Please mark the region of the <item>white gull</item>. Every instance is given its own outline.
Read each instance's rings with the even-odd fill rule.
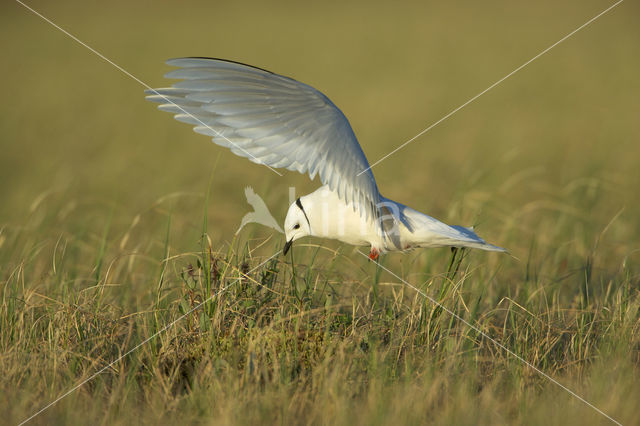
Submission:
[[[299,198],[289,207],[284,224],[285,241],[284,254],[294,241],[307,235],[340,240],[351,245],[370,245],[370,258],[376,260],[381,252],[431,247],[464,247],[503,252],[503,248],[487,243],[469,227],[451,226],[381,195],[368,162],[345,115],[322,93],[303,83],[262,69],[231,61],[208,58],[183,58],[169,60],[168,64],[180,68],[168,73],[165,77],[181,80],[169,88],[147,90],[147,99],[160,103],[159,109],[174,113],[177,120],[193,125],[196,132],[210,136],[216,144],[229,148],[235,154],[272,168],[283,168],[309,174],[312,180],[318,174],[324,186],[312,193]]]

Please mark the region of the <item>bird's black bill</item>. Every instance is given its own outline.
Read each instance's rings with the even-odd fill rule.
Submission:
[[[285,256],[291,247],[293,242],[293,238],[292,240],[286,242],[284,247],[283,250],[283,256],[284,254]]]

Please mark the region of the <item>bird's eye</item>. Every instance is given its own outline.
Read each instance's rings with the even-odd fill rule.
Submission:
[[[295,224],[293,228],[294,229],[299,229],[300,228],[300,224]]]

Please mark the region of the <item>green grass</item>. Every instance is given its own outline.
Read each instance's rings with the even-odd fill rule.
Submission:
[[[189,252],[175,252],[172,247],[173,226],[181,215],[162,212],[147,253],[126,250],[132,228],[112,229],[108,210],[97,233],[83,238],[63,232],[57,239],[42,240],[43,231],[67,227],[55,217],[61,209],[40,205],[21,229],[2,229],[3,265],[7,265],[2,290],[1,326],[3,411],[16,423],[117,359],[115,364],[35,419],[38,423],[82,423],[93,420],[105,423],[207,421],[226,423],[281,422],[324,423],[329,417],[340,423],[437,422],[450,423],[539,422],[551,415],[557,421],[602,421],[599,415],[501,349],[492,338],[620,421],[632,421],[635,412],[628,402],[640,395],[637,382],[640,304],[637,275],[627,257],[613,272],[594,267],[600,257],[597,251],[583,260],[560,248],[544,260],[532,248],[527,261],[473,252],[461,260],[456,274],[453,257],[445,250],[386,256],[382,264],[404,262],[400,274],[412,284],[460,317],[453,317],[353,250],[340,246],[336,251],[317,244],[295,245],[295,265],[277,253],[278,243],[266,241],[273,258],[252,252],[263,240],[251,240],[214,248],[206,237]],[[176,320],[175,324],[124,358],[119,357]],[[83,219],[70,217],[66,220],[78,226]]]
[[[2,5],[0,41],[7,60],[1,67],[6,101],[1,105],[0,208],[0,408],[5,423],[18,424],[99,371],[95,377],[33,419],[31,424],[205,424],[413,424],[417,423],[462,424],[608,424],[607,419],[497,346],[498,342],[623,424],[639,423],[635,401],[640,400],[640,235],[638,91],[635,71],[640,67],[636,5],[626,2],[375,168],[382,193],[452,224],[473,225],[488,241],[508,248],[513,256],[469,250],[455,261],[447,248],[384,255],[379,267],[352,247],[318,239],[301,240],[287,257],[281,256],[282,237],[254,224],[234,235],[247,206],[242,189],[250,184],[281,220],[286,212],[289,185],[302,195],[318,185],[290,172],[283,178],[218,148],[144,101],[141,87],[17,5]],[[228,57],[289,75],[319,87],[344,110],[373,162],[608,6],[600,2],[518,4],[497,2],[457,5],[318,4],[309,8],[287,3],[239,5],[86,3],[34,4],[37,9],[153,86],[163,85],[164,58],[188,55]]]

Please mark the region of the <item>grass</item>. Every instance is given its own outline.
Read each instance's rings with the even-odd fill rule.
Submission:
[[[3,265],[11,265],[2,288],[1,332],[3,392],[2,410],[15,424],[113,361],[117,361],[68,397],[35,418],[36,423],[97,421],[112,424],[141,420],[145,423],[199,422],[214,418],[216,423],[251,423],[259,421],[290,423],[324,423],[329,417],[340,423],[436,422],[441,423],[536,423],[550,415],[557,421],[584,419],[599,423],[603,418],[497,346],[497,341],[620,421],[632,421],[634,411],[628,404],[640,391],[633,377],[638,373],[640,300],[637,274],[626,261],[610,276],[591,269],[598,259],[597,253],[579,268],[568,270],[566,257],[548,260],[556,280],[524,275],[511,285],[506,265],[522,270],[526,264],[503,257],[473,253],[467,258],[435,249],[426,262],[416,255],[404,278],[460,317],[453,317],[421,295],[360,256],[314,244],[295,246],[295,261],[254,253],[260,242],[272,249],[279,244],[256,239],[215,249],[206,237],[195,252],[173,253],[171,242],[173,215],[167,215],[164,234],[155,246],[156,256],[124,251],[112,257],[124,240],[113,235],[107,211],[103,230],[88,243],[65,234],[52,241],[40,241],[42,225],[57,229],[43,204],[40,224],[32,222],[24,229],[3,229]],[[532,269],[537,260],[529,259],[527,269]],[[420,284],[414,277],[429,277]],[[93,265],[78,271],[81,264]]]
[[[7,101],[1,106],[0,209],[0,407],[4,423],[18,424],[87,379],[99,374],[31,420],[30,424],[205,424],[295,423],[300,424],[496,424],[608,424],[609,420],[499,347],[498,342],[623,424],[638,424],[635,402],[640,399],[640,276],[637,118],[639,96],[633,70],[638,68],[636,6],[625,3],[374,169],[383,194],[453,224],[472,225],[490,242],[507,247],[514,256],[466,250],[455,258],[446,248],[385,255],[378,266],[352,247],[313,238],[298,243],[287,258],[281,255],[282,237],[254,224],[233,235],[248,208],[242,190],[250,184],[280,219],[286,211],[289,185],[302,195],[318,185],[290,172],[283,178],[221,150],[144,102],[141,88],[17,6],[3,5],[0,43],[11,62],[2,66]],[[392,7],[383,4],[317,5],[310,9],[288,4],[216,5],[193,3],[179,11],[170,3],[106,5],[83,3],[33,6],[153,86],[162,85],[163,59],[191,54],[229,57],[287,74],[321,88],[346,112],[372,162],[608,6],[597,2],[520,4],[502,3]]]

